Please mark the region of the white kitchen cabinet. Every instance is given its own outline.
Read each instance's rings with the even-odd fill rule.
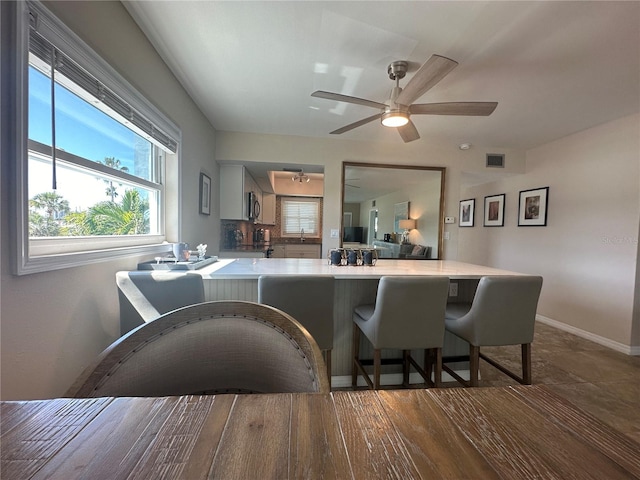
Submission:
[[[272,247],[273,251],[271,255],[272,258],[285,258],[285,245],[282,245],[278,244],[280,245],[275,245]]]
[[[220,165],[220,216],[221,220],[249,220],[248,213],[248,193],[253,192],[256,194],[258,201],[261,201],[262,193],[258,185],[247,171],[243,165]]]
[[[220,218],[224,220],[247,220],[247,196],[245,193],[245,170],[243,165],[220,165]]]
[[[262,200],[262,219],[261,223],[268,225],[276,225],[276,194],[268,193],[263,193]]]
[[[219,254],[219,258],[225,258],[223,259],[234,258],[264,258],[265,256],[264,252],[256,251],[235,251],[233,252],[222,252]]]

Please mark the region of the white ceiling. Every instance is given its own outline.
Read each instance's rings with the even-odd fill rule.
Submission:
[[[395,59],[409,60],[411,68],[401,87],[424,61],[434,53],[459,61],[459,66],[419,99],[419,103],[458,101],[496,101],[500,103],[491,117],[412,116],[423,142],[438,137],[454,143],[469,142],[477,146],[527,149],[640,110],[640,2],[550,1],[524,2],[441,1],[388,2],[294,1],[136,1],[123,3],[216,130],[274,134],[328,137],[328,132],[378,112],[374,109],[310,97],[311,91],[324,90],[385,102],[394,83],[386,76],[387,65]],[[374,122],[343,134],[342,138],[404,144],[397,133]]]

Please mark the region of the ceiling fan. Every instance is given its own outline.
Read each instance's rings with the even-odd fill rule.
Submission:
[[[310,96],[361,105],[379,109],[379,113],[350,124],[329,133],[333,134],[341,134],[381,118],[382,125],[389,127],[396,127],[404,142],[410,142],[421,138],[409,116],[421,114],[442,115],[489,116],[497,106],[497,102],[460,102],[411,104],[440,81],[458,65],[456,61],[437,55],[432,55],[420,68],[403,89],[399,85],[399,80],[405,77],[408,67],[408,61],[394,61],[388,67],[387,72],[391,80],[395,80],[396,85],[392,90],[389,99],[384,103],[377,102],[341,94],[323,91],[315,91]]]

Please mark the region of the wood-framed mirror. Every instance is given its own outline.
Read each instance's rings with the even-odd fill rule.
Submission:
[[[343,162],[342,175],[342,236],[341,245],[345,248],[376,248],[379,258],[400,259],[442,259],[443,238],[445,167],[436,167],[413,165],[379,164],[352,162]],[[345,218],[350,218],[351,225],[345,225]],[[413,220],[413,222],[401,222],[403,220]],[[405,229],[408,225],[416,228]]]

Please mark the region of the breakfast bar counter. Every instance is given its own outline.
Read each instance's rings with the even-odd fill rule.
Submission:
[[[466,263],[454,261],[422,260],[403,260],[381,259],[373,266],[340,266],[330,265],[326,259],[293,259],[271,258],[239,258],[237,259],[222,259],[197,271],[206,279],[256,279],[261,275],[331,275],[338,279],[378,279],[382,276],[393,275],[426,275],[447,276],[451,279],[477,279],[487,275],[520,275],[519,273]]]
[[[332,351],[332,387],[350,386],[352,338],[352,313],[355,306],[374,303],[379,279],[387,275],[427,275],[446,276],[457,285],[457,296],[449,296],[449,303],[472,301],[480,277],[488,275],[521,275],[519,273],[455,261],[381,259],[373,266],[332,266],[326,259],[242,258],[238,259],[223,259],[190,273],[199,273],[204,279],[205,297],[207,301],[222,300],[240,300],[256,302],[258,297],[257,280],[260,275],[331,275],[335,277],[334,314],[334,347]],[[447,357],[468,355],[468,343],[446,332],[442,354]],[[390,375],[383,375],[382,382],[388,384],[397,383],[397,372]],[[467,364],[451,364],[464,378]],[[365,357],[373,354],[364,341],[360,351]],[[383,351],[383,358],[397,357],[397,351]],[[389,367],[386,372],[394,372],[393,366]]]

